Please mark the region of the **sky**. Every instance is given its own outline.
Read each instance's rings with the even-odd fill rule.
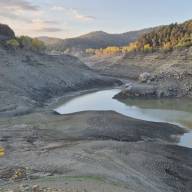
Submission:
[[[1,23],[7,24],[12,27],[18,36],[22,35],[26,35],[34,37],[42,36],[46,36],[62,38],[66,38],[78,36],[93,31],[104,31],[110,33],[120,33],[161,25],[178,22],[179,23],[192,18],[192,11],[191,13],[192,4],[192,0],[0,0],[0,19]]]

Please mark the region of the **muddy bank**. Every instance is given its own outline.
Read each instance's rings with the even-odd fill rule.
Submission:
[[[114,183],[123,191],[154,192],[164,191],[177,192],[179,191],[190,192],[192,184],[192,168],[191,159],[192,151],[189,149],[172,145],[169,143],[177,141],[178,137],[176,136],[184,133],[183,129],[176,126],[163,123],[154,123],[137,120],[123,116],[113,112],[86,112],[69,115],[61,116],[51,113],[38,113],[10,119],[1,119],[0,124],[0,145],[5,148],[6,154],[0,161],[0,183],[6,184],[18,169],[24,170],[20,179],[26,179],[26,168],[30,169],[28,174],[34,183],[38,179],[43,178],[46,180],[39,183],[43,185],[50,176],[59,178],[51,183],[56,183],[63,187],[67,185],[63,181],[60,176],[82,177],[85,187],[89,182],[84,178],[93,177],[93,183],[98,183],[96,178],[100,177],[103,182],[113,187]],[[78,182],[74,180],[74,186]],[[99,191],[97,187],[96,191]]]

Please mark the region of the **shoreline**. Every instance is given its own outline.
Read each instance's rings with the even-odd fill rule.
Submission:
[[[100,184],[108,191],[113,186],[112,181],[118,183],[117,191],[128,191],[133,189],[137,191],[143,190],[158,191],[160,183],[162,188],[172,192],[172,187],[159,178],[164,176],[163,168],[158,168],[158,164],[150,171],[148,169],[141,169],[143,163],[150,166],[151,162],[158,162],[160,158],[162,165],[182,164],[188,167],[192,166],[190,159],[192,150],[182,147],[176,146],[172,139],[177,140],[178,136],[173,138],[171,135],[175,132],[175,135],[180,135],[185,133],[184,129],[170,124],[148,122],[134,119],[109,111],[104,112],[100,111],[82,112],[66,115],[57,115],[49,109],[56,104],[53,102],[51,106],[45,107],[44,111],[38,111],[27,115],[15,117],[8,120],[0,121],[0,144],[6,149],[6,156],[0,160],[0,181],[3,175],[9,178],[19,167],[25,170],[25,167],[30,167],[31,171],[30,175],[32,183],[36,184],[37,179],[47,179],[52,175],[58,177],[84,177],[101,176],[106,178],[109,186],[105,184]],[[176,175],[180,174],[176,166],[171,172],[175,172],[175,176],[171,176],[178,186],[184,187],[183,182],[185,175],[181,175],[179,181]],[[155,187],[150,188],[148,178],[156,168],[161,172],[156,177],[160,179],[157,183],[152,177],[151,181]],[[66,188],[69,185],[57,179],[51,183],[58,187]],[[128,162],[133,160],[137,163],[137,167],[124,163],[124,158],[129,158]],[[85,179],[81,182],[85,185],[95,186],[97,181],[90,182]],[[25,183],[25,174],[23,174],[19,183],[16,182],[16,186]],[[73,181],[70,186],[76,183],[79,188],[81,186],[78,181]],[[134,175],[135,179],[122,179],[127,176],[131,177]],[[41,186],[49,186],[47,182],[41,184],[37,182]],[[71,95],[73,97],[82,94],[78,92]],[[135,171],[138,172],[144,176],[135,175]],[[191,172],[183,167],[188,174],[192,174]],[[136,185],[136,180],[140,180],[141,183]],[[138,156],[134,157],[134,154],[138,154]],[[158,151],[159,155],[155,156]],[[123,165],[119,167],[119,163]],[[144,157],[139,158],[140,155]]]

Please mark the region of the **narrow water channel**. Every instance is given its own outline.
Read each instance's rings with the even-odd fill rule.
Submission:
[[[107,110],[115,111],[126,116],[134,118],[148,121],[159,122],[164,122],[174,124],[191,129],[192,129],[192,105],[190,99],[162,99],[158,100],[152,99],[129,99],[121,101],[112,98],[121,90],[117,89],[110,90],[99,91],[87,94],[75,97],[54,110],[60,114],[69,114],[77,112],[88,111],[109,111]],[[190,132],[185,134],[181,137],[179,145],[192,148],[192,132]]]

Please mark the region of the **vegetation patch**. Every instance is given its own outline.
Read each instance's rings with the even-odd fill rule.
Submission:
[[[176,23],[156,28],[152,31],[143,35],[134,42],[131,43],[126,46],[121,47],[117,46],[108,47],[103,49],[86,49],[85,52],[88,55],[98,55],[96,56],[110,55],[125,54],[131,52],[152,52],[160,50],[165,52],[170,51],[177,48],[183,48],[192,46],[192,19],[181,24]]]

